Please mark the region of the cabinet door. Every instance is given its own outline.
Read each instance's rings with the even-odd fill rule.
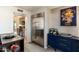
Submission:
[[[58,42],[58,47],[57,48],[65,52],[71,52],[72,51],[71,46],[68,46],[67,44],[60,42],[59,44]]]
[[[49,36],[48,41],[49,46],[51,44],[55,44],[55,40],[52,40],[54,39],[50,37]]]
[[[79,52],[79,40],[72,40],[72,48],[74,52]]]
[[[51,41],[55,41],[57,38],[58,37],[51,34],[48,34],[48,39],[53,40]]]
[[[71,42],[72,42],[70,38],[65,37],[61,37],[60,40],[60,42],[66,44],[66,45],[71,46]]]
[[[71,40],[70,39],[65,37],[60,36],[59,36],[57,41],[56,39],[57,43],[56,45],[58,50],[59,48],[60,50],[69,52],[72,51],[71,46]]]
[[[56,37],[52,35],[49,34],[48,37],[48,45],[49,45],[54,48],[56,47]]]

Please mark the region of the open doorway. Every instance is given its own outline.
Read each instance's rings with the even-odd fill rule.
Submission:
[[[18,35],[22,37],[25,37],[25,15],[16,15],[15,13],[14,20],[14,32]]]

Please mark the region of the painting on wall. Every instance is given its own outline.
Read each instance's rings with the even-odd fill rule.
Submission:
[[[71,8],[66,8],[61,10],[60,13],[61,20],[60,18],[61,27],[62,26],[76,26],[76,21],[77,21],[76,17],[77,19],[76,12],[76,7],[69,7]]]

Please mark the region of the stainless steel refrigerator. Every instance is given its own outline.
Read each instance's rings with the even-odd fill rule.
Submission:
[[[41,13],[33,16],[36,16],[32,18],[32,24],[31,22],[32,26],[31,29],[32,27],[32,42],[33,42],[39,45],[44,46],[44,13],[41,14]]]

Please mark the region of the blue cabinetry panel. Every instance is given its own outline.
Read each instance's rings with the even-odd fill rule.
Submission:
[[[65,52],[79,52],[79,40],[67,37],[60,36],[56,36],[52,34],[48,34],[48,45],[49,45],[54,48],[57,49],[58,49]]]

